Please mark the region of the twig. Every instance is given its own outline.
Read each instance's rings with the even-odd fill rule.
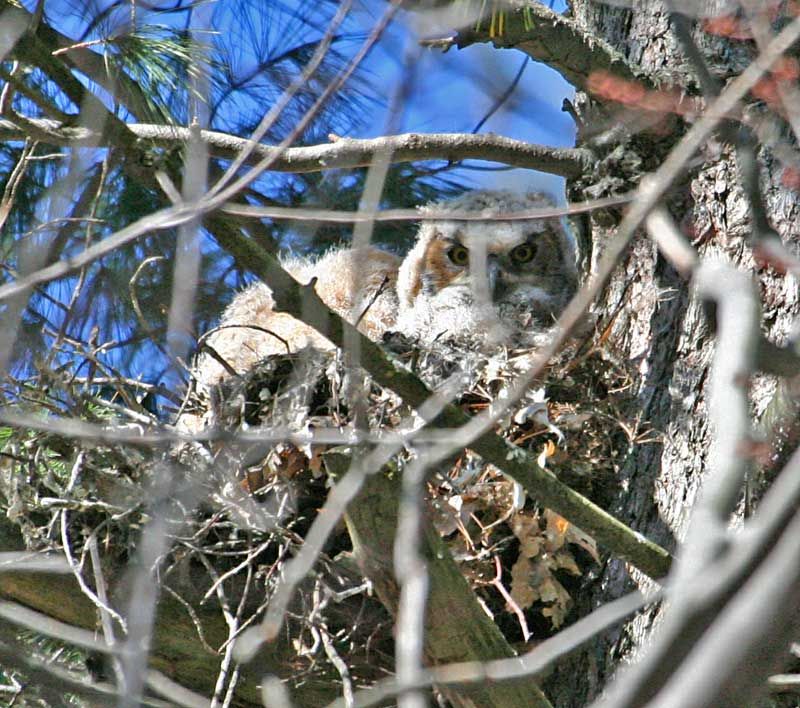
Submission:
[[[96,538],[97,528],[90,535],[86,542],[89,552],[92,565],[93,576],[98,597],[105,606],[109,606],[106,584],[102,569]],[[104,641],[111,648],[115,647],[116,641],[111,615],[101,607],[100,612]],[[121,666],[117,657],[112,657],[112,664],[117,681],[117,685],[120,691],[125,691],[124,676]]]
[[[234,644],[230,641],[239,631],[239,614],[247,598],[248,581],[239,603],[239,612],[235,615],[232,611],[223,584],[224,582],[204,553],[199,553],[197,557],[206,569],[213,582],[213,588],[228,629],[228,637],[220,666],[211,701],[210,708],[217,708],[220,704],[220,699],[231,671],[231,666],[234,659]]]
[[[61,121],[69,121],[69,116],[54,106],[17,77],[19,62],[14,61],[9,72],[0,66],[0,78],[6,82],[0,94],[0,116],[14,117],[10,99],[17,93],[21,94],[42,110],[43,113],[53,119]],[[13,85],[14,92],[10,91]]]
[[[400,588],[395,635],[396,649],[396,676],[401,689],[398,696],[397,708],[425,708],[428,699],[423,692],[412,687],[419,679],[423,670],[425,639],[426,602],[429,589],[429,579],[427,565],[420,551],[423,532],[422,510],[424,505],[423,494],[426,470],[430,461],[425,453],[421,452],[418,457],[403,469],[401,492],[393,553],[395,574]]]
[[[198,347],[198,350],[205,353],[216,361],[226,372],[230,377],[237,377],[241,374],[235,370],[228,362],[214,347],[207,343],[203,343],[202,347]]]
[[[78,647],[103,654],[117,655],[117,651],[105,642],[96,639],[93,632],[61,622],[47,615],[10,601],[0,601],[0,618],[9,623],[27,628],[39,634],[51,637]],[[22,665],[29,677],[47,681],[55,677],[60,687],[68,686],[77,693],[91,697],[111,697],[120,695],[114,686],[105,683],[93,684],[75,679],[73,674],[32,658],[27,658],[27,652],[11,653],[0,641],[0,652],[4,666]],[[157,671],[149,669],[146,678],[147,684],[156,692],[168,698],[174,704],[188,708],[207,708],[209,702],[201,696],[181,686]],[[165,707],[162,702],[147,699],[141,705]]]
[[[165,260],[165,256],[150,256],[140,262],[130,279],[128,284],[130,297],[133,308],[140,325],[146,333],[152,337],[153,331],[146,319],[140,305],[137,290],[137,286],[138,280],[144,270],[154,263],[158,263]],[[163,350],[153,337],[153,341]]]
[[[293,708],[293,704],[288,690],[281,679],[277,676],[273,675],[266,675],[262,681],[261,686],[261,693],[263,705],[275,708]]]
[[[59,261],[30,273],[21,275],[13,282],[0,286],[0,301],[6,300],[39,284],[62,277],[150,233],[175,227],[193,218],[197,211],[211,210],[219,205],[202,203],[193,205],[182,204],[166,208],[142,218],[73,257]],[[354,223],[360,220],[389,221],[418,221],[421,215],[415,210],[386,210],[373,215],[354,212],[286,208],[252,207],[247,205],[231,204],[224,208],[227,213],[249,216],[259,219],[267,217],[338,223]],[[574,214],[626,203],[632,200],[633,195],[624,195],[580,204],[571,207],[523,212],[502,216],[503,220],[546,218],[568,214]],[[425,215],[426,220],[487,220],[474,213],[433,212]],[[208,225],[217,234],[224,225],[219,222],[214,222]]]
[[[523,641],[527,642],[531,635],[524,613],[517,603],[502,583],[502,563],[499,555],[495,555],[494,559],[496,572],[495,578],[490,583],[500,593],[507,604],[517,617],[523,637]],[[510,512],[513,513],[513,506]]]
[[[664,207],[658,207],[651,212],[646,221],[648,233],[658,246],[662,253],[678,272],[685,278],[691,278],[699,262],[698,254],[680,230]],[[793,346],[781,347],[770,342],[760,335],[756,346],[755,367],[760,372],[782,377],[792,377],[800,373],[800,356]],[[800,262],[797,267],[792,268],[793,272],[800,273]]]
[[[352,708],[353,704],[353,692],[352,681],[347,664],[337,652],[332,638],[326,627],[319,627],[319,631],[325,653],[328,658],[341,677],[343,689],[343,700],[347,708]]]
[[[120,648],[120,656],[125,676],[127,693],[120,699],[119,708],[133,708],[139,704],[146,683],[147,662],[152,636],[158,593],[158,585],[153,579],[158,563],[168,546],[168,531],[173,524],[168,517],[169,509],[179,503],[191,509],[201,491],[195,486],[185,485],[179,486],[180,479],[175,470],[163,463],[156,466],[150,496],[153,500],[150,509],[151,520],[142,533],[138,548],[137,566],[130,581],[131,590],[127,609],[128,633]],[[184,517],[186,510],[181,508],[180,519]]]
[[[691,22],[687,16],[674,10],[674,0],[667,0],[666,4],[670,12],[669,17],[671,28],[684,54],[689,61],[694,71],[703,93],[707,100],[715,98],[719,95],[721,87],[719,81],[711,74],[699,48],[694,40],[691,30]]]
[[[770,691],[774,693],[796,693],[800,692],[800,674],[783,673],[770,676],[767,683]]]
[[[744,121],[737,130],[732,124],[723,124],[723,133],[736,147],[737,164],[743,189],[750,206],[751,231],[749,240],[753,246],[756,257],[778,263],[797,274],[799,269],[797,259],[783,245],[779,236],[770,225],[760,183],[760,169],[758,161],[758,143],[754,133],[758,130]],[[720,84],[710,72],[690,31],[690,23],[684,15],[672,12],[671,16],[672,28],[684,53],[689,60],[708,100],[719,96]],[[779,98],[789,107],[788,117],[796,136],[800,138],[800,124],[796,116],[800,116],[800,94],[786,82],[776,80]],[[769,41],[769,24],[762,15],[762,6],[749,0],[745,0],[744,5],[750,20],[759,49],[763,49]]]
[[[4,225],[14,205],[17,191],[25,175],[31,157],[36,147],[36,143],[26,138],[18,160],[10,172],[7,179],[0,201],[0,229]]]
[[[703,263],[695,275],[696,289],[701,297],[713,299],[717,304],[718,338],[712,373],[709,414],[714,430],[714,442],[710,451],[710,470],[704,483],[701,500],[694,511],[681,561],[676,568],[676,581],[696,575],[699,570],[714,562],[719,553],[731,514],[741,491],[748,465],[747,447],[752,441],[748,392],[760,330],[760,310],[758,298],[752,278],[729,265],[720,263]]]
[[[60,513],[60,527],[63,552],[78,584],[82,591],[98,609],[102,613],[114,618],[118,622],[125,633],[127,633],[127,624],[120,614],[118,613],[99,597],[87,584],[83,576],[82,568],[73,556],[69,534],[68,513],[67,509],[63,509]],[[82,449],[78,454],[72,469],[69,482],[65,490],[66,494],[70,494],[82,469],[85,459],[85,453]]]
[[[39,572],[56,574],[61,573],[70,573],[71,569],[68,563],[62,558],[54,554],[31,551],[24,551],[18,552],[6,551],[0,553],[0,572]],[[8,454],[3,455],[22,462],[28,463],[32,460],[18,458]]]
[[[380,296],[386,289],[390,282],[388,276],[384,276],[383,280],[359,315],[354,324],[357,329],[363,319]]]
[[[245,217],[260,219],[266,218],[309,221],[317,221],[325,223],[358,223],[366,221],[384,222],[399,221],[418,221],[423,218],[418,210],[402,209],[389,209],[372,212],[346,211],[337,210],[263,206],[234,203],[227,203],[221,208],[225,213]],[[628,204],[635,198],[634,192],[623,195],[587,201],[559,207],[545,207],[509,212],[488,217],[474,211],[438,211],[433,209],[424,213],[425,221],[434,221],[438,220],[471,222],[511,221],[553,218],[584,213],[595,210]],[[4,290],[0,288],[0,299]]]
[[[646,219],[646,228],[651,239],[655,242],[659,249],[680,275],[687,279],[691,277],[700,260],[697,252],[681,232],[665,207],[660,206],[653,209]]]
[[[146,684],[152,691],[162,696],[174,704],[188,708],[208,708],[208,701],[206,697],[192,691],[179,684],[157,670],[151,669],[146,670]]]
[[[167,320],[167,347],[173,360],[185,360],[189,352],[190,342],[194,338],[191,324],[194,318],[195,301],[201,265],[200,230],[203,218],[199,215],[178,227],[170,302]],[[189,128],[189,139],[185,146],[182,185],[182,200],[191,203],[199,200],[207,192],[207,178],[209,170],[209,156],[207,147],[200,137],[200,124],[194,118]],[[176,366],[176,370],[180,371],[182,367]]]
[[[210,336],[222,330],[230,328],[245,328],[255,330],[271,336],[280,341],[286,349],[287,354],[291,353],[291,349],[288,341],[272,330],[253,324],[226,324],[215,327],[206,332],[198,339],[197,346],[199,351],[207,350],[212,351],[211,346],[205,343]],[[217,360],[231,375],[238,375],[222,357],[217,353],[223,361]]]
[[[0,618],[17,625],[87,650],[111,654],[118,653],[117,649],[96,638],[95,633],[57,620],[45,614],[11,601],[4,600],[0,602]]]
[[[193,606],[178,593],[166,584],[162,582],[161,588],[180,604],[187,612],[197,633],[197,637],[206,652],[215,656],[217,655],[217,651],[208,644],[201,622]]]
[[[486,113],[479,121],[471,131],[472,134],[477,134],[486,122],[497,112],[513,93],[518,85],[527,66],[530,60],[530,56],[526,56],[523,60],[513,80],[502,94],[498,97],[494,103]]]

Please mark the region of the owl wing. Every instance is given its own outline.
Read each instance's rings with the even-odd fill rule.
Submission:
[[[194,375],[201,384],[210,385],[218,383],[233,372],[243,373],[268,355],[298,351],[308,345],[323,349],[332,348],[331,343],[317,331],[288,314],[276,311],[269,286],[259,282],[249,287],[237,295],[223,313],[219,326],[204,342],[229,365],[230,371],[213,354],[205,353],[200,356]],[[401,259],[376,247],[360,249],[339,249],[330,252],[318,260],[292,259],[284,263],[287,271],[303,284],[317,277],[316,292],[325,304],[352,324],[358,323],[359,330],[375,341],[394,325],[397,311],[396,282]]]

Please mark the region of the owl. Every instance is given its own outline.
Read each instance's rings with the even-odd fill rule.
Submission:
[[[335,250],[317,260],[289,259],[283,265],[298,281],[306,283],[316,276],[316,292],[327,305],[373,340],[380,340],[386,332],[397,331],[423,346],[449,339],[467,340],[477,347],[525,343],[527,334],[540,333],[552,324],[576,288],[577,278],[573,241],[559,218],[503,221],[503,214],[554,206],[553,200],[542,192],[522,195],[504,191],[473,191],[451,201],[431,204],[421,209],[422,220],[415,245],[404,259],[375,247]],[[234,371],[242,374],[267,355],[297,351],[307,345],[328,348],[333,345],[315,330],[287,314],[275,311],[269,287],[259,282],[237,295],[223,314],[220,326],[204,339],[217,356],[202,354],[195,372],[200,384],[216,384]],[[425,220],[425,214],[476,213],[487,220]]]
[[[474,191],[445,203],[429,205],[421,210],[422,214],[446,211],[480,214],[488,219],[461,221],[423,221],[414,246],[400,266],[397,285],[399,316],[394,328],[405,335],[417,338],[423,344],[443,338],[462,338],[481,345],[525,344],[526,335],[551,327],[577,286],[577,272],[573,240],[559,218],[503,221],[503,214],[556,206],[551,197],[541,193],[522,195],[504,191]]]

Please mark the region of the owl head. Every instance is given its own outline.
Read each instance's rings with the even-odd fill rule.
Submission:
[[[517,194],[511,191],[473,191],[451,201],[429,205],[421,209],[422,215],[444,211],[475,213],[486,217],[486,221],[422,221],[417,242],[401,265],[397,285],[400,308],[398,329],[423,341],[444,337],[466,335],[494,342],[506,341],[528,329],[539,331],[552,324],[575,290],[577,279],[573,241],[559,218],[502,221],[503,214],[555,206],[553,199],[544,193]]]

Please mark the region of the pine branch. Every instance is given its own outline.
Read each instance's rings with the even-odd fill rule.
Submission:
[[[93,82],[104,89],[140,120],[153,116],[153,109],[142,89],[135,81],[121,71],[114,77],[109,72],[109,65],[103,56],[42,22],[34,23],[33,15],[11,4],[9,0],[0,0],[0,9],[5,5],[4,21],[8,18],[32,28],[25,37],[14,46],[10,53],[11,57],[40,68],[56,80],[60,87],[79,106],[75,93],[80,84],[71,74],[71,70],[78,70]],[[64,78],[70,79],[67,84],[62,83]],[[59,52],[57,56],[52,52]]]
[[[391,154],[391,162],[396,163],[426,160],[449,160],[478,159],[496,162],[516,167],[538,170],[566,177],[578,176],[589,170],[595,159],[592,151],[582,148],[557,148],[530,143],[492,134],[435,133],[431,134],[408,133],[369,139],[340,138],[329,144],[283,149],[257,143],[248,161],[255,162],[265,158],[273,159],[270,169],[274,171],[299,173],[323,171],[329,169],[367,167],[373,163],[377,154]],[[60,146],[103,145],[109,138],[87,128],[67,126],[58,121],[46,119],[26,119],[24,123],[0,118],[0,140],[20,140],[31,136],[32,130],[38,131],[35,138]],[[128,130],[138,138],[167,149],[182,145],[190,139],[190,129],[170,126],[136,123],[127,125]],[[222,159],[232,159],[252,143],[248,139],[221,132],[202,130],[200,136],[213,156]]]

